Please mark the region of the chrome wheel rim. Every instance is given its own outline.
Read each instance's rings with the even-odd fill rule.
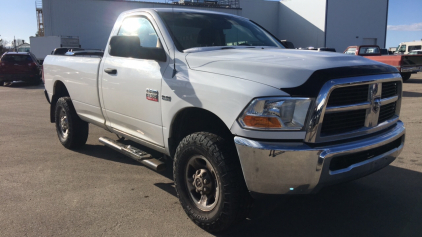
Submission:
[[[212,211],[217,204],[219,200],[220,188],[221,186],[216,174],[214,167],[211,164],[205,157],[198,155],[191,157],[187,163],[185,175],[185,179],[186,187],[189,193],[191,199],[197,208],[203,211]]]
[[[59,132],[61,137],[65,139],[67,138],[69,131],[69,125],[67,116],[66,111],[62,108],[59,115]]]

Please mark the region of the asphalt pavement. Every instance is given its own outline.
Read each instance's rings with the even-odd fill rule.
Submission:
[[[91,125],[87,145],[79,151],[66,150],[58,141],[54,124],[49,123],[49,106],[43,93],[43,86],[30,86],[23,83],[16,83],[9,87],[0,87],[0,236],[212,236],[192,223],[181,208],[175,193],[170,169],[163,173],[157,173],[99,143],[98,138],[102,136],[116,137],[107,131]],[[268,205],[264,211],[231,230],[225,236],[422,236],[422,73],[413,76],[404,86],[401,117],[407,128],[405,148],[400,157],[389,166],[379,172],[355,181],[326,188],[314,195],[288,197]]]

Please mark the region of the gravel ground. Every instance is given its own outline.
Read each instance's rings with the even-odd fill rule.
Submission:
[[[170,170],[163,173],[157,173],[98,143],[99,136],[115,137],[103,129],[91,126],[88,143],[84,149],[76,152],[65,149],[58,141],[54,125],[49,122],[49,105],[45,99],[42,86],[35,87],[17,83],[9,87],[0,87],[0,236],[211,236],[191,222],[183,211],[176,197]],[[267,207],[267,211],[259,217],[246,220],[243,224],[234,229],[226,236],[422,236],[422,144],[422,72],[404,84],[401,119],[405,122],[407,130],[406,145],[400,157],[388,167],[374,174],[352,182],[327,188],[314,195],[288,197]]]

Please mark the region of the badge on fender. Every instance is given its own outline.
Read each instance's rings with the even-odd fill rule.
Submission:
[[[151,89],[147,88],[146,91],[146,99],[152,101],[158,102],[158,97],[159,99],[158,95],[160,93],[156,90]]]

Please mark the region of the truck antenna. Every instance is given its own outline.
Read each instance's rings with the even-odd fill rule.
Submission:
[[[176,66],[176,53],[175,46],[176,48],[175,41],[175,37],[173,37],[173,44],[174,42],[173,48],[174,52],[173,61],[174,65],[172,77],[173,79],[174,77],[177,73]],[[172,25],[173,23],[173,30],[174,32],[175,22],[174,24],[175,19],[174,10],[174,6],[172,6],[172,16],[173,20]],[[173,34],[173,32],[171,32],[169,33]]]

